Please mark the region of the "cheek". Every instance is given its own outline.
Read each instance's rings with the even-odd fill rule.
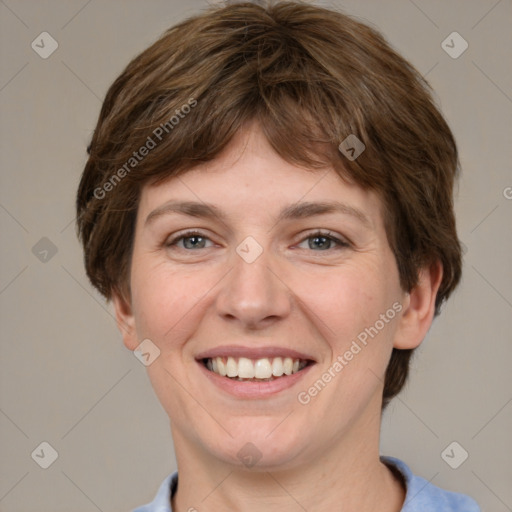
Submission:
[[[133,285],[133,303],[137,330],[139,337],[147,337],[151,339],[163,350],[169,350],[181,345],[181,341],[186,339],[194,325],[199,321],[197,317],[209,299],[209,293],[218,280],[212,272],[202,272],[172,268],[166,262],[153,264],[149,261],[138,260],[138,265],[132,273]]]
[[[397,298],[394,287],[389,287],[387,279],[378,280],[378,275],[369,271],[348,273],[337,278],[333,276],[329,281],[329,291],[323,295],[318,294],[315,309],[322,321],[327,326],[325,338],[328,343],[331,354],[331,359],[324,362],[322,378],[333,382],[332,386],[328,384],[329,391],[323,394],[322,402],[326,404],[331,402],[337,404],[341,422],[346,411],[354,408],[363,407],[375,393],[380,394],[380,387],[384,379],[385,372],[392,350],[397,314],[393,306]]]
[[[189,303],[192,299],[193,294],[186,294],[187,287],[183,285],[183,277],[164,271],[163,265],[157,266],[145,265],[143,261],[138,260],[132,272],[132,295],[136,325],[139,334],[161,342],[173,325],[177,323],[179,318],[185,314],[186,309],[190,308]]]
[[[309,289],[314,291],[310,293],[309,305],[321,321],[316,322],[329,346],[332,360],[347,353],[347,359],[350,363],[343,380],[356,378],[356,374],[366,375],[369,367],[377,374],[381,374],[391,352],[396,324],[396,313],[392,306],[399,297],[399,288],[393,277],[393,268],[388,268],[387,272],[381,271],[381,267],[373,264],[362,267],[343,268],[344,272],[334,273],[317,282],[318,287],[309,282]]]
[[[314,291],[309,294],[311,304],[317,314],[325,323],[331,335],[340,336],[343,340],[348,336],[353,336],[370,322],[374,322],[380,306],[384,301],[382,290],[376,285],[375,280],[370,272],[362,272],[354,270],[335,273],[325,277],[322,282],[310,283],[309,289]]]

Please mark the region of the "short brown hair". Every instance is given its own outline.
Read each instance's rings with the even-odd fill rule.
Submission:
[[[169,29],[158,41],[132,60],[108,90],[92,140],[77,197],[77,228],[84,247],[86,272],[94,286],[109,300],[115,291],[129,299],[129,270],[139,196],[143,185],[175,176],[216,157],[239,131],[251,121],[258,121],[274,150],[285,160],[313,170],[331,165],[340,175],[366,189],[374,190],[384,202],[386,233],[397,262],[402,287],[409,292],[417,282],[419,269],[438,260],[443,264],[443,276],[436,302],[436,313],[459,282],[461,271],[461,249],[456,233],[452,194],[458,167],[457,149],[452,133],[432,100],[429,86],[419,73],[390,47],[377,31],[341,13],[297,1],[271,2],[265,7],[248,2],[210,9]],[[406,381],[411,350],[393,350],[387,370],[383,396],[384,405],[400,391]],[[349,135],[356,135],[367,147],[355,161],[339,150],[338,145]]]

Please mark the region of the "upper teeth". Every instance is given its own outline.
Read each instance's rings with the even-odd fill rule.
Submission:
[[[242,357],[238,358],[232,357],[217,357],[208,359],[206,364],[208,369],[222,376],[244,378],[249,378],[268,379],[272,377],[279,377],[283,375],[290,375],[297,372],[307,365],[307,361],[285,357],[264,358],[253,360]]]

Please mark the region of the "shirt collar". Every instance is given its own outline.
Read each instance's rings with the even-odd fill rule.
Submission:
[[[408,466],[402,461],[393,457],[382,456],[380,459],[384,463],[396,474],[401,477],[406,490],[405,500],[401,512],[415,512],[427,509],[423,505],[435,507],[427,510],[464,510],[479,512],[480,508],[468,497],[460,494],[447,492],[430,485],[428,481],[414,475]],[[138,508],[132,512],[172,512],[171,503],[171,499],[174,495],[176,491],[178,483],[178,473],[174,472],[167,477],[162,483],[152,503]],[[460,504],[462,508],[435,508],[436,504],[441,504],[445,496],[452,496],[451,499]]]

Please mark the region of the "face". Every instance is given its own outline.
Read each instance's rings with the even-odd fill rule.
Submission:
[[[152,385],[169,416],[174,438],[201,457],[239,466],[244,463],[244,455],[260,457],[259,467],[293,467],[329,451],[341,439],[363,440],[380,420],[380,400],[385,370],[411,296],[400,288],[397,267],[385,234],[381,201],[372,193],[343,181],[333,169],[309,171],[284,161],[272,149],[255,124],[239,135],[221,156],[178,177],[143,189],[137,218],[131,270],[131,302],[122,306],[117,299],[116,308],[131,328],[124,336],[126,345],[133,351],[142,340],[149,339],[161,353],[147,368]]]

